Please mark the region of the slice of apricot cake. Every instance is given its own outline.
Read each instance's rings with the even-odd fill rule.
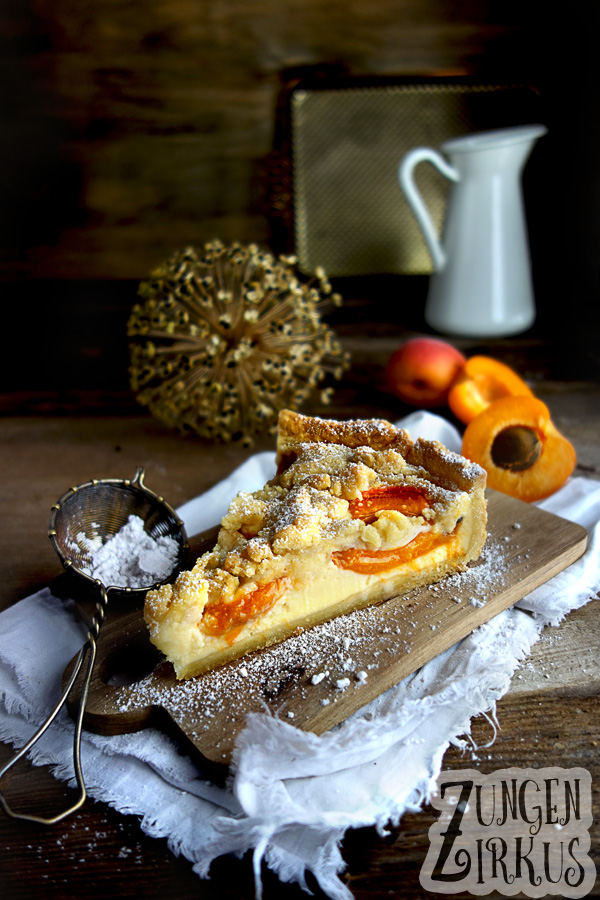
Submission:
[[[177,678],[189,678],[249,652],[282,640],[299,630],[433,582],[461,570],[480,555],[486,538],[485,470],[435,442],[419,439],[413,442],[407,433],[382,420],[331,421],[283,410],[278,418],[277,473],[260,491],[237,494],[222,521],[216,547],[199,558],[192,570],[180,573],[175,582],[148,593],[144,612],[151,640],[173,664]]]

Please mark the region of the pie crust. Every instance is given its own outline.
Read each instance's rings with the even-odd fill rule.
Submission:
[[[341,614],[379,602],[465,569],[482,551],[486,536],[485,472],[481,467],[451,452],[438,442],[416,439],[383,420],[332,421],[284,410],[279,414],[277,444],[277,475],[255,493],[240,492],[232,501],[221,525],[215,548],[200,557],[191,571],[182,572],[174,583],[147,593],[144,612],[151,640],[173,664],[178,679],[189,678]]]

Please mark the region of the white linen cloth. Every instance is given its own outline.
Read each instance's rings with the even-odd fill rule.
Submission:
[[[135,734],[106,737],[83,733],[82,763],[89,796],[140,818],[144,833],[167,838],[171,850],[188,858],[199,875],[208,877],[212,860],[225,853],[240,855],[253,850],[257,897],[261,891],[260,869],[263,859],[282,881],[293,881],[306,888],[306,872],[312,872],[324,892],[335,900],[347,900],[353,895],[339,877],[344,867],[339,845],[347,828],[375,825],[382,833],[387,824],[397,824],[406,811],[418,811],[427,800],[449,744],[467,747],[471,718],[484,713],[494,726],[495,702],[508,690],[512,674],[547,624],[558,624],[567,613],[591,600],[600,589],[600,482],[572,477],[560,491],[539,506],[585,526],[589,534],[587,551],[579,561],[329,732],[320,736],[302,732],[286,721],[262,713],[251,715],[237,742],[231,779],[225,788],[210,783],[164,734],[152,728]],[[23,746],[56,701],[64,664],[78,651],[83,635],[70,601],[58,600],[47,588],[0,613],[0,739]],[[222,483],[179,509],[191,535],[217,523],[237,489],[253,490],[273,473],[274,453],[255,454]],[[50,764],[58,778],[72,781],[72,721],[64,711],[31,754],[35,764]],[[439,437],[452,449],[460,450],[460,436],[447,421],[426,413],[417,413],[400,423],[414,436]]]

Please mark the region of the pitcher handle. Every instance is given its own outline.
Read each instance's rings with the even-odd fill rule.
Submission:
[[[434,271],[439,271],[444,267],[446,260],[446,255],[439,241],[436,230],[426,205],[416,185],[414,178],[414,170],[419,163],[425,161],[429,162],[435,166],[441,174],[450,180],[456,182],[460,180],[460,173],[446,161],[444,157],[432,148],[424,147],[418,147],[407,153],[400,163],[398,176],[401,187],[420,227],[432,260]]]

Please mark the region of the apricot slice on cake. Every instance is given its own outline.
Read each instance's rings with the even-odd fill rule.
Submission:
[[[257,587],[249,592],[242,592],[229,603],[219,603],[209,604],[205,607],[202,618],[202,625],[206,633],[213,636],[224,636],[230,646],[239,634],[245,623],[267,612],[280,599],[289,583],[289,579],[282,577]]]
[[[449,543],[452,539],[452,535],[427,533],[419,533],[408,543],[403,546],[384,550],[370,550],[355,548],[337,551],[332,554],[332,561],[340,568],[367,575],[387,572],[412,561],[438,546]],[[359,518],[367,523],[374,520],[378,513],[388,510],[394,510],[408,516],[421,516],[430,505],[430,501],[423,489],[402,485],[388,485],[363,492],[361,499],[349,501],[349,511],[354,518]]]
[[[532,396],[507,396],[490,404],[468,424],[463,437],[462,453],[465,457],[476,462],[486,470],[488,487],[529,502],[543,499],[558,490],[572,473],[576,462],[575,448],[556,428],[552,422],[548,408],[542,401]]]
[[[507,396],[533,396],[533,392],[519,375],[509,366],[488,356],[476,355],[467,360],[461,373],[449,390],[448,405],[459,420],[466,424],[470,422],[493,402]]]
[[[419,534],[409,543],[401,547],[378,551],[371,551],[354,548],[333,552],[332,557],[335,564],[343,569],[366,575],[374,575],[388,572],[400,566],[408,564],[435,549],[452,543],[455,537],[451,534],[445,534],[427,532]]]
[[[365,521],[375,518],[376,514],[384,510],[395,510],[409,516],[415,516],[422,515],[425,509],[430,505],[430,501],[423,489],[413,487],[405,485],[388,485],[381,487],[373,488],[364,492],[361,498],[349,501],[349,512],[353,518],[359,518]]]

